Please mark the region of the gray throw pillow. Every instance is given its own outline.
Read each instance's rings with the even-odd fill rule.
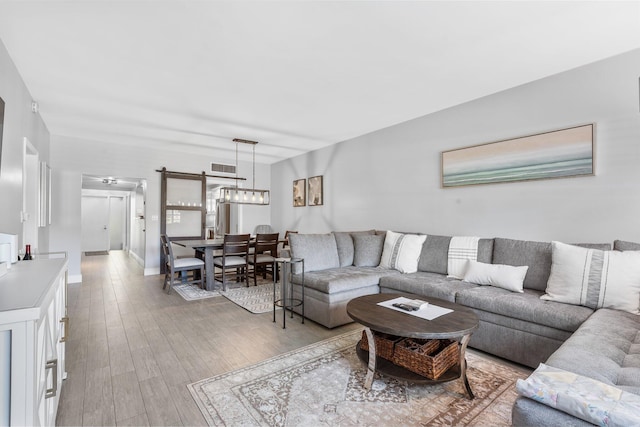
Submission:
[[[292,258],[304,258],[305,272],[316,271],[340,267],[339,261],[336,240],[333,234],[304,234],[294,233],[289,235],[289,239]]]
[[[356,234],[352,236],[354,243],[354,265],[360,267],[377,267],[380,263],[382,253],[385,239],[385,235],[370,235]]]
[[[370,235],[375,234],[375,230],[366,230],[368,231],[345,232],[333,232],[336,240],[339,259],[340,263],[340,267],[344,267],[353,265],[354,261],[354,245],[352,237],[354,235],[364,234],[365,235]]]
[[[613,246],[614,250],[623,251],[639,251],[640,249],[640,243],[628,242],[630,241],[615,240]]]
[[[418,271],[430,272],[442,274],[447,274],[448,266],[448,253],[451,236],[446,236],[428,235],[423,247],[419,260],[418,267]]]

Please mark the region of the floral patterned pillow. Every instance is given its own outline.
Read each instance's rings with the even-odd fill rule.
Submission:
[[[632,393],[626,392],[614,386],[603,383],[590,378],[549,366],[542,364],[525,380],[518,380],[516,387],[519,394],[591,423],[603,426],[627,426],[640,424],[640,396]]]

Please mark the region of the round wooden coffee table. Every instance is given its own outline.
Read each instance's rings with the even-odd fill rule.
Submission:
[[[368,352],[360,348],[360,343],[356,344],[358,356],[369,365],[365,382],[365,389],[371,388],[376,371],[401,380],[425,383],[438,383],[452,381],[458,379],[462,379],[470,400],[474,397],[466,375],[466,366],[465,351],[471,335],[479,326],[478,319],[473,311],[460,305],[443,300],[408,294],[398,294],[384,293],[358,297],[350,301],[347,305],[347,312],[350,317],[365,327],[369,348]],[[373,331],[380,332],[401,337],[427,339],[452,339],[458,341],[460,346],[460,356],[459,363],[455,365],[436,380],[432,380],[394,364],[390,361],[376,356],[375,341]],[[454,311],[432,320],[427,320],[378,305],[377,303],[401,297],[415,298],[427,301],[431,304],[447,308]]]

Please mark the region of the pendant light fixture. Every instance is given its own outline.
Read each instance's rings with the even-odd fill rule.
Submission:
[[[270,205],[270,194],[269,190],[255,189],[255,147],[258,143],[257,141],[253,141],[236,138],[232,140],[236,145],[236,149],[235,153],[236,157],[236,178],[238,178],[238,147],[240,143],[252,145],[252,188],[238,188],[238,179],[236,179],[236,185],[233,187],[224,187],[220,188],[220,201],[224,203],[262,205]]]

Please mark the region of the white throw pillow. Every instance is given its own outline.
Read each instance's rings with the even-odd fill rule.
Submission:
[[[523,282],[529,267],[527,266],[514,266],[498,264],[490,264],[469,260],[467,269],[464,275],[463,281],[484,285],[489,285],[515,292],[523,293]]]
[[[595,308],[609,308],[622,310],[636,314],[640,314],[640,252],[636,251],[619,252],[615,251],[603,251],[579,247],[558,242],[552,242],[552,261],[551,272],[547,285],[546,292],[541,299]]]
[[[384,244],[380,267],[397,270],[403,273],[413,273],[417,271],[418,262],[422,249],[422,247],[427,237],[426,235],[416,235],[397,233],[391,231],[387,231]]]

